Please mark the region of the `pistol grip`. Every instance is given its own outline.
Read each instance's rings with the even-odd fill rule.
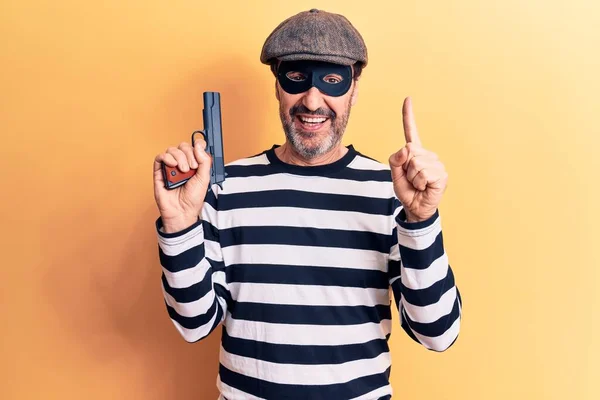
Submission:
[[[185,173],[181,171],[176,167],[170,167],[163,163],[162,166],[164,182],[167,189],[173,189],[182,185],[190,178],[195,174],[197,169],[191,169]]]

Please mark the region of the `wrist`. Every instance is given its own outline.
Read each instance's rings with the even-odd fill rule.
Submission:
[[[199,218],[198,216],[182,216],[176,218],[166,219],[162,218],[162,231],[166,233],[173,233],[180,232],[188,228],[197,222]]]
[[[429,215],[425,216],[418,216],[411,213],[405,209],[405,217],[406,215],[405,221],[408,223],[418,223],[429,220],[435,213],[435,212]]]
[[[409,223],[416,223],[421,222],[425,219],[421,219],[419,218],[407,211],[405,211],[406,216],[405,221]]]

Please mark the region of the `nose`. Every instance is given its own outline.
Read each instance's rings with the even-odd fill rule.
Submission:
[[[303,105],[309,109],[309,110],[314,111],[321,107],[324,103],[323,97],[321,93],[317,88],[313,86],[304,94],[302,101]]]

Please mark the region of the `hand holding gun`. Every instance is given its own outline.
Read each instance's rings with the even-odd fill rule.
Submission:
[[[220,102],[220,94],[217,92],[204,92],[204,107],[203,111],[204,131],[196,131],[192,133],[192,148],[195,144],[195,136],[198,132],[203,135],[204,139],[207,143],[206,151],[212,156],[209,191],[211,186],[216,183],[222,188],[222,183],[225,179],[223,149],[222,128],[222,124]],[[183,172],[174,167],[166,166],[163,162],[163,176],[166,188],[171,190],[187,182],[191,176],[195,174],[195,169],[191,169],[187,172]]]
[[[226,176],[224,165],[220,96],[219,92],[204,92],[204,107],[203,112],[204,130],[192,132],[192,145],[183,141],[177,148],[169,147],[166,152],[157,155],[154,161],[154,192],[165,232],[174,232],[184,229],[197,221],[201,212],[206,193],[215,183],[221,188]],[[198,133],[202,135],[203,139],[194,138]]]

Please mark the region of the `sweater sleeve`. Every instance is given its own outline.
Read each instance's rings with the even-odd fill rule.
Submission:
[[[162,231],[163,224],[160,216],[156,221],[159,257],[162,270],[162,285],[164,299],[169,316],[178,331],[187,342],[196,342],[206,337],[224,320],[230,296],[227,285],[217,223],[217,196],[212,189],[207,193],[201,216],[193,225],[179,232],[167,233]]]
[[[433,351],[443,351],[449,348],[456,340],[459,334],[462,310],[460,293],[455,283],[453,272],[448,262],[448,258],[444,248],[439,211],[427,220],[416,223],[407,223],[404,209],[400,207],[395,218],[396,226],[393,236],[394,240],[389,261],[389,280],[400,316],[402,329],[416,342]]]

